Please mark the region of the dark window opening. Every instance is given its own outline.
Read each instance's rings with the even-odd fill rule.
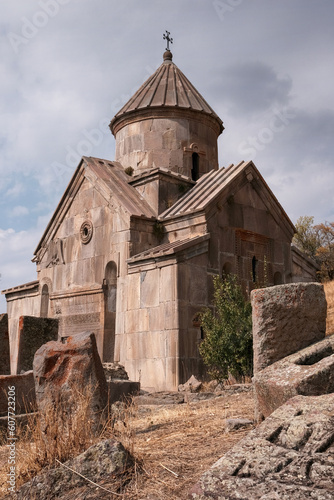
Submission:
[[[257,264],[258,262],[255,256],[253,256],[252,261],[252,279],[254,283],[257,281],[257,275],[256,271],[257,269]]]
[[[192,156],[192,165],[191,176],[193,181],[197,181],[199,178],[199,157],[198,153],[193,153]]]

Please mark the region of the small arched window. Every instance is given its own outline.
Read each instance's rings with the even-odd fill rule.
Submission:
[[[193,153],[192,156],[192,164],[191,177],[193,181],[197,181],[199,178],[199,157],[198,153]]]

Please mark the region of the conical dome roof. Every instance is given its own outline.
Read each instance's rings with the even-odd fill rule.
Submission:
[[[156,110],[160,108],[186,110],[207,115],[214,119],[219,127],[219,134],[224,130],[223,122],[178,67],[172,62],[172,53],[167,49],[163,56],[163,62],[159,68],[154,72],[114,117],[110,124],[111,131],[114,133],[118,123],[129,117],[133,113],[142,115],[141,110],[147,116],[150,110]]]

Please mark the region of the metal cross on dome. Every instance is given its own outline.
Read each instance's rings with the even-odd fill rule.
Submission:
[[[163,39],[167,40],[167,46],[166,50],[170,51],[169,47],[169,43],[173,43],[173,38],[171,38],[169,37],[170,33],[169,31],[165,30],[166,32],[166,34],[163,34]]]

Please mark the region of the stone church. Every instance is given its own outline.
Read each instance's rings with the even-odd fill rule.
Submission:
[[[203,336],[197,314],[210,303],[212,295],[212,276],[227,273],[236,274],[245,292],[265,280],[270,285],[300,281],[314,281],[315,266],[290,244],[296,229],[252,161],[243,161],[223,169],[218,166],[217,139],[224,129],[222,121],[172,60],[172,53],[167,48],[161,65],[112,119],[110,129],[116,140],[116,156],[114,161],[90,157],[82,158],[34,253],[38,280],[3,291],[7,300],[12,373],[16,373],[19,344],[19,317],[25,315],[59,319],[59,337],[66,337],[87,330],[95,333],[102,361],[118,361],[125,366],[131,379],[141,381],[142,387],[158,390],[174,390],[193,374],[200,375],[203,367],[197,350]]]

